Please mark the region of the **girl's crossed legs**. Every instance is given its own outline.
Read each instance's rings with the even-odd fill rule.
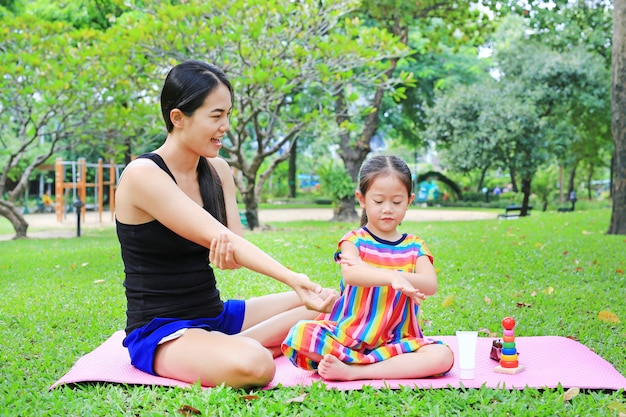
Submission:
[[[451,350],[448,346],[441,344],[428,344],[413,352],[400,354],[379,362],[368,364],[348,364],[341,361],[335,356],[328,354],[323,357],[317,354],[310,356],[314,361],[319,362],[317,371],[322,378],[330,380],[341,380],[345,381],[361,379],[389,379],[422,378],[443,374],[452,368],[454,358]]]

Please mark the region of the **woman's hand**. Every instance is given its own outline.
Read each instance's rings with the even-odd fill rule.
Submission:
[[[218,238],[211,241],[209,256],[209,262],[216,267],[223,270],[230,270],[237,269],[242,266],[235,261],[234,250],[230,242],[226,233],[222,233]]]
[[[314,310],[323,313],[327,313],[331,311],[333,306],[339,295],[339,294],[336,290],[323,288],[319,284],[313,283],[305,274],[298,274],[300,278],[299,282],[293,286],[293,288],[300,298],[305,307],[310,310]]]

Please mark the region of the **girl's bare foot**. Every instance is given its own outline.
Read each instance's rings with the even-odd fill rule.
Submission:
[[[331,380],[350,381],[358,378],[355,374],[353,367],[357,365],[349,365],[341,361],[331,354],[326,354],[319,363],[317,370],[319,375],[324,379]]]

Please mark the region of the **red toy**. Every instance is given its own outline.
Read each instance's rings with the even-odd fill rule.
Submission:
[[[518,357],[518,353],[516,348],[514,328],[516,324],[515,320],[511,317],[505,317],[502,321],[502,325],[504,329],[503,334],[501,355],[500,356],[500,364],[494,368],[494,372],[509,374],[516,374],[525,370],[524,366],[519,364]]]

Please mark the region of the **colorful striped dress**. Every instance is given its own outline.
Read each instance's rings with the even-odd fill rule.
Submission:
[[[398,354],[412,352],[427,344],[441,343],[424,338],[418,322],[419,306],[412,300],[390,286],[378,287],[364,287],[347,285],[341,278],[340,287],[340,297],[329,314],[322,314],[314,320],[304,320],[299,322],[292,328],[281,346],[283,353],[298,367],[309,370],[316,370],[318,363],[308,358],[307,353],[315,353],[321,355],[332,354],[345,363],[358,364],[367,364],[382,361]],[[385,241],[371,234],[367,228],[363,227],[355,231],[348,232],[339,242],[335,257],[338,262],[342,242],[349,241],[355,244],[363,261],[376,267],[406,272],[414,272],[418,256],[427,256],[433,263],[433,257],[422,239],[414,235],[405,234],[396,242]]]

